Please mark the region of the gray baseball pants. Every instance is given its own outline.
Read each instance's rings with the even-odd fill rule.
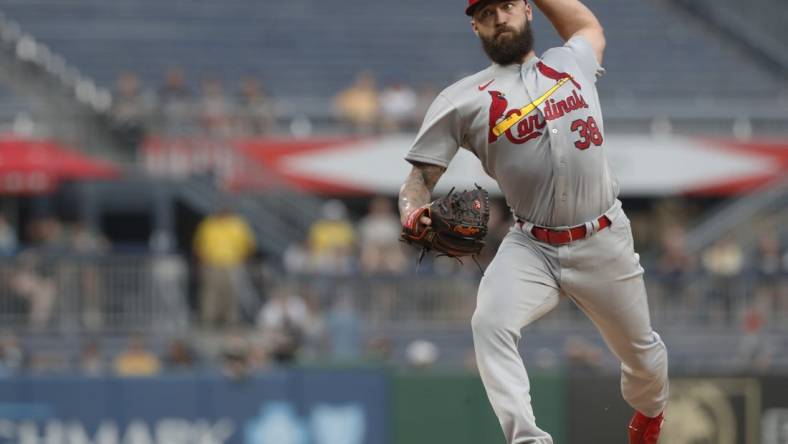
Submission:
[[[668,397],[668,366],[666,348],[658,334],[652,330],[639,256],[634,251],[630,223],[618,202],[606,214],[613,224],[597,233],[595,224],[587,223],[589,234],[584,238],[559,247],[538,241],[530,232],[531,224],[515,225],[506,236],[481,281],[472,326],[477,363],[488,397],[501,425],[508,444],[554,444],[551,436],[537,426],[531,405],[529,378],[518,349],[522,329],[554,308],[562,295],[569,297],[595,324],[609,348],[621,362],[621,388],[624,399],[635,409],[648,416],[656,416],[665,409]]]

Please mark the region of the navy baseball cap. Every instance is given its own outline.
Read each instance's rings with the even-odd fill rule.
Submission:
[[[468,5],[465,11],[466,15],[471,16],[472,16],[478,6],[479,6],[483,3],[488,3],[495,0],[468,0]],[[527,4],[527,0],[522,0],[525,1]],[[500,1],[502,0],[497,0]]]

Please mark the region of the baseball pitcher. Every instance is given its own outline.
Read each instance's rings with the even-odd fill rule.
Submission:
[[[605,44],[604,30],[591,11],[577,0],[533,0],[566,43],[536,56],[533,48],[532,7],[527,0],[469,0],[466,14],[471,17],[471,27],[492,63],[489,67],[446,88],[433,102],[407,158],[414,167],[400,190],[399,208],[405,232],[432,224],[427,211],[433,189],[460,146],[477,155],[487,173],[497,181],[516,220],[481,280],[472,326],[477,362],[486,392],[509,444],[553,444],[551,436],[538,427],[532,410],[528,374],[517,348],[522,329],[554,308],[562,296],[571,299],[595,324],[612,352],[621,360],[621,388],[624,399],[636,410],[627,430],[630,444],[657,444],[668,396],[667,349],[657,333],[652,330],[639,256],[634,252],[630,224],[617,197],[619,188],[606,158],[603,118],[595,83],[604,71],[601,66]]]

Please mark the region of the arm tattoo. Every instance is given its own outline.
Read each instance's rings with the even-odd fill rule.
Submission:
[[[425,164],[416,164],[400,189],[399,198],[399,208],[402,221],[409,213],[418,208],[429,203],[431,199],[431,193],[440,178],[446,169],[440,166]]]

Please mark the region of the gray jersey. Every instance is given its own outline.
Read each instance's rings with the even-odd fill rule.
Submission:
[[[618,193],[617,183],[609,167],[604,149],[603,121],[595,83],[597,76],[603,72],[588,41],[582,37],[573,37],[564,46],[547,50],[541,58],[534,57],[522,65],[502,66],[495,64],[448,87],[436,98],[427,113],[421,129],[406,159],[410,161],[447,166],[461,146],[479,157],[485,171],[497,181],[515,215],[534,224],[551,227],[574,226],[596,218],[612,206]]]

